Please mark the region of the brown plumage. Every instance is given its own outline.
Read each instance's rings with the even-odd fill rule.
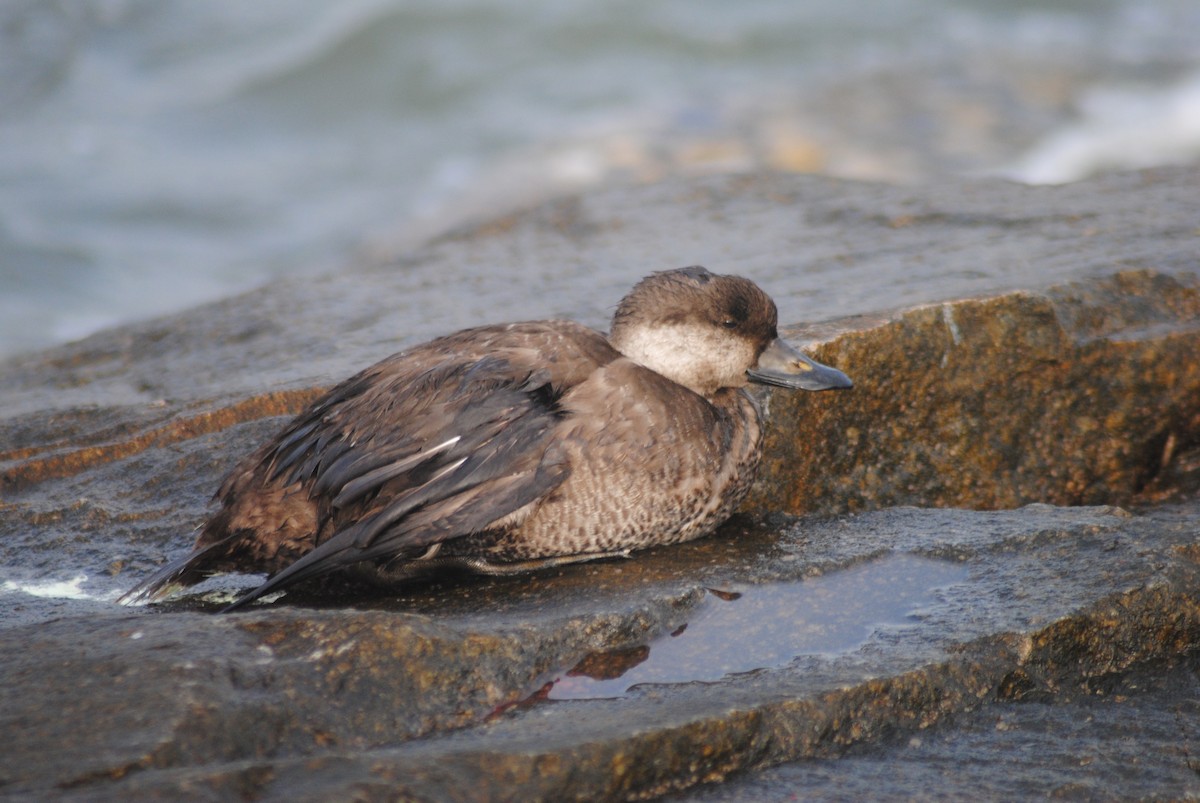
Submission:
[[[545,321],[481,327],[452,334],[389,357],[337,386],[233,470],[216,493],[221,507],[206,523],[191,554],[168,565],[125,595],[124,600],[143,599],[222,571],[266,571],[272,578],[236,601],[230,609],[304,579],[353,566],[398,579],[429,567],[452,565],[486,573],[517,571],[696,538],[713,530],[743,500],[760,458],[761,429],[758,409],[742,388],[750,381],[812,390],[851,385],[844,374],[813,362],[776,339],[776,309],[770,298],[746,278],[713,275],[701,267],[652,274],[619,304],[610,337],[569,321]]]

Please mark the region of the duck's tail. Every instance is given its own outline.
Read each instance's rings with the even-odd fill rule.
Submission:
[[[227,545],[227,538],[194,550],[190,553],[165,565],[117,599],[117,603],[127,605],[153,601],[200,582],[213,574],[210,562],[214,552]]]

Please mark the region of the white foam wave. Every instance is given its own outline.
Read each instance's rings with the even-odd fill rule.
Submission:
[[[67,580],[41,580],[25,581],[5,580],[1,586],[4,591],[21,593],[40,598],[107,601],[112,595],[99,595],[88,592],[82,587],[89,577],[84,574],[79,574]]]
[[[1192,162],[1200,158],[1200,72],[1166,88],[1130,87],[1108,87],[1092,89],[1081,100],[1081,120],[1048,136],[1002,174],[1029,184],[1057,184],[1071,182],[1108,170],[1142,168],[1161,165]]]

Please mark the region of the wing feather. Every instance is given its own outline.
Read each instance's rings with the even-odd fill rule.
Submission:
[[[368,493],[411,470],[424,461],[430,460],[452,447],[461,440],[461,436],[455,436],[431,448],[415,454],[405,454],[399,458],[386,461],[361,458],[343,467],[332,466],[322,477],[317,486],[318,492],[327,493],[334,487],[340,488],[332,503],[335,508],[342,508],[360,499]]]
[[[397,392],[396,383],[368,385],[364,394],[324,406],[292,426],[263,458],[271,473],[302,484],[325,508],[335,524],[331,537],[229,607],[234,609],[276,589],[362,561],[419,555],[428,545],[484,530],[546,494],[564,480],[570,468],[554,444],[554,428],[564,415],[556,403],[559,395],[545,372],[533,371],[494,355],[475,360],[447,360],[427,368],[411,379],[422,390]]]

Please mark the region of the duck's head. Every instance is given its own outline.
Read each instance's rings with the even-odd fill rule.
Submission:
[[[714,274],[702,267],[696,266],[652,274],[638,283],[619,304],[613,320],[610,343],[626,357],[710,399],[721,387],[737,388],[753,382],[795,389],[816,390],[852,387],[850,379],[839,370],[817,363],[778,338],[776,306],[769,296],[748,279]]]

